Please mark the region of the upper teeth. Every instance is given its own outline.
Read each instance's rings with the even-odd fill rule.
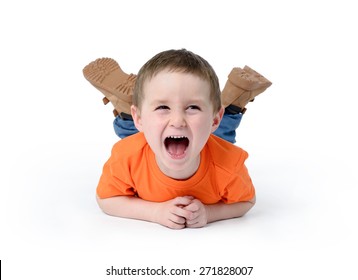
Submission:
[[[169,136],[168,138],[178,139],[179,138],[187,138],[184,136]]]

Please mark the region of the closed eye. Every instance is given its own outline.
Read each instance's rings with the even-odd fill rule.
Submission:
[[[197,110],[201,111],[201,108],[199,106],[195,105],[191,105],[186,108],[192,110]]]
[[[167,106],[165,105],[162,105],[158,106],[154,109],[157,110],[167,110],[171,109]]]

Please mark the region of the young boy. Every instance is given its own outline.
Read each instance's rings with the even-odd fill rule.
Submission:
[[[163,51],[152,58],[140,69],[138,76],[125,74],[112,59],[97,60],[84,68],[84,76],[105,95],[105,102],[111,101],[118,113],[114,125],[133,132],[121,135],[131,135],[114,144],[111,156],[105,164],[97,189],[97,201],[101,209],[107,214],[121,217],[139,219],[157,223],[174,229],[202,227],[211,222],[242,216],[255,205],[255,190],[244,162],[248,156],[244,150],[212,134],[219,126],[225,112],[225,118],[234,117],[236,123],[231,128],[238,126],[247,103],[271,85],[269,81],[248,67],[246,69],[234,68],[221,95],[218,79],[213,69],[205,59],[189,51],[184,49]],[[131,128],[132,123],[139,132]],[[133,90],[132,105],[130,99]],[[228,118],[226,125],[231,124]],[[226,134],[223,130],[222,137]]]

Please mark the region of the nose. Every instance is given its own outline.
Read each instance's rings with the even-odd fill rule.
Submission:
[[[186,125],[186,121],[185,116],[183,112],[175,111],[173,111],[171,115],[170,122],[170,126],[178,128],[187,126]]]

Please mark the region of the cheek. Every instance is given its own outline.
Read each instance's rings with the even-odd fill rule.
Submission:
[[[156,142],[161,140],[161,135],[164,129],[165,125],[163,124],[163,120],[159,118],[151,116],[150,118],[144,119],[143,118],[142,125],[142,131],[145,135],[148,141],[152,142]]]
[[[205,141],[207,136],[208,137],[211,134],[213,125],[212,121],[209,121],[209,117],[207,118],[205,118],[205,120],[200,119],[193,124],[195,128],[195,132],[196,130],[202,139]]]
[[[156,115],[153,114],[149,116],[145,116],[142,120],[143,127],[145,127],[147,129],[158,129],[163,126],[163,118],[161,118]]]
[[[213,127],[214,122],[214,118],[210,115],[205,115],[207,116],[202,116],[202,117],[196,120],[196,124],[199,126],[201,126],[204,131],[206,128],[206,130],[211,129],[212,125]]]

